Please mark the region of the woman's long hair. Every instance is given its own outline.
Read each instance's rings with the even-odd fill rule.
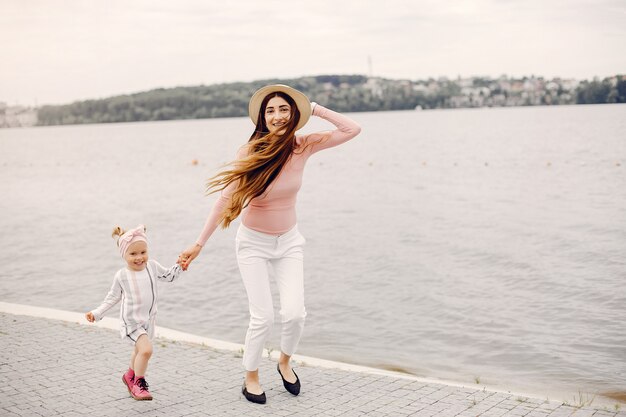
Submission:
[[[236,182],[236,187],[232,194],[229,205],[224,210],[220,224],[223,228],[227,228],[232,221],[236,219],[251,200],[262,195],[273,181],[279,174],[297,147],[295,135],[296,127],[300,119],[300,112],[294,100],[288,95],[282,92],[277,92],[267,95],[263,100],[257,118],[255,129],[246,146],[248,155],[230,164],[233,168],[225,170],[208,180],[207,185],[207,195],[224,190],[229,184]],[[265,120],[265,111],[270,98],[280,97],[286,100],[290,106],[291,115],[283,134],[270,133]]]

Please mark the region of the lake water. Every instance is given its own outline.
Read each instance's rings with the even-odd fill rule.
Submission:
[[[407,372],[418,376],[445,379],[527,393],[575,403],[574,396],[626,391],[626,105],[601,105],[364,113],[351,115],[363,126],[361,135],[347,144],[317,154],[309,160],[298,202],[299,227],[308,241],[305,256],[305,292],[308,315],[299,354]],[[0,300],[82,312],[98,306],[108,290],[115,271],[123,266],[110,233],[114,225],[147,224],[152,257],[163,264],[173,264],[181,250],[195,241],[215,197],[204,197],[204,184],[248,137],[253,125],[244,118],[0,130],[0,263]],[[159,325],[242,344],[248,320],[246,295],[236,267],[233,240],[237,225],[215,233],[202,254],[178,282],[160,285]],[[304,131],[330,128],[326,122],[314,119]],[[277,348],[279,334],[276,330],[268,346]]]

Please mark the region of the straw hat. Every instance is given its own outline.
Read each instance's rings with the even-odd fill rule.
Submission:
[[[256,124],[262,101],[268,95],[275,92],[282,92],[290,96],[295,102],[300,112],[300,119],[296,127],[297,130],[303,127],[308,121],[311,115],[311,105],[309,100],[305,94],[289,86],[280,84],[275,84],[263,87],[256,91],[251,98],[249,104],[249,116],[254,124]]]

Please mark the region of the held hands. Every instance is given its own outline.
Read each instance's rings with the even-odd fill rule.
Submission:
[[[93,323],[95,320],[95,318],[92,312],[89,312],[85,314],[85,316],[88,321]]]
[[[180,254],[178,258],[177,263],[182,267],[183,271],[187,270],[191,262],[198,256],[203,247],[198,244],[194,245],[189,247]]]

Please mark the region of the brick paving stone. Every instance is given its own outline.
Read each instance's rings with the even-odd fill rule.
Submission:
[[[537,408],[533,408],[535,409],[531,409],[527,416],[538,417],[546,417],[549,415],[551,415],[551,411]]]
[[[416,413],[414,416],[419,417],[432,417],[439,413],[439,411],[423,409]]]
[[[525,408],[518,408],[520,407],[509,410],[507,413],[508,416],[515,417],[521,417],[526,416],[531,413],[532,410]]]
[[[571,414],[575,411],[571,407],[562,405],[548,414],[549,417],[560,417],[571,416]],[[534,417],[536,417],[531,414],[529,414],[529,416]]]
[[[155,339],[154,352],[147,375],[154,397],[153,402],[131,400],[121,380],[130,356],[130,347],[118,339],[117,332],[97,327],[41,318],[0,313],[0,416],[77,416],[114,417],[130,415],[181,417],[208,416],[230,417],[301,416],[384,417],[403,416],[434,417],[498,417],[502,416],[523,417],[626,417],[626,412],[602,410],[591,407],[577,408],[543,400],[487,391],[478,387],[455,387],[437,383],[318,367],[296,363],[296,368],[303,385],[301,396],[295,397],[285,391],[275,369],[275,363],[264,357],[260,370],[261,381],[268,397],[268,404],[260,405],[248,403],[240,393],[243,376],[240,355],[229,351],[220,351],[210,347],[163,339]],[[22,379],[25,372],[33,378]]]
[[[550,412],[560,407],[562,405],[561,404],[554,402],[548,402],[544,400],[544,402],[537,406],[539,407],[536,408],[540,409],[545,410]]]

